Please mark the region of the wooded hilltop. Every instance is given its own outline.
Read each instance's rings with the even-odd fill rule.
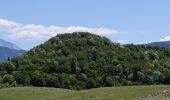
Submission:
[[[9,61],[1,63],[0,66],[0,81],[1,87],[16,86],[30,86],[47,87],[51,87],[71,89],[79,89],[77,90],[101,87],[119,86],[140,85],[170,84],[170,49],[166,48],[153,47],[149,46],[136,46],[132,44],[126,45],[121,45],[117,43],[112,43],[108,38],[85,32],[75,32],[71,34],[69,33],[64,34],[60,34],[52,38],[46,42],[34,48],[22,55],[18,57],[13,59],[9,59]]]

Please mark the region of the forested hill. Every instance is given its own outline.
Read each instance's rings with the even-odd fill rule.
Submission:
[[[43,44],[36,47],[32,49],[25,54],[12,60],[5,63],[0,64],[0,80],[1,84],[14,86],[21,85],[27,86],[30,85],[44,87],[52,87],[74,89],[86,89],[90,88],[111,86],[128,85],[137,85],[148,84],[146,85],[155,84],[170,84],[170,50],[165,48],[156,48],[141,46],[128,45],[122,46],[118,44],[113,43],[107,38],[92,34],[83,32],[78,32],[70,34],[62,34],[52,38]]]

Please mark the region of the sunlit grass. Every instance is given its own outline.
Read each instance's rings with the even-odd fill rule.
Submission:
[[[54,88],[47,88],[29,87],[25,87],[9,88],[1,89],[0,92],[0,100],[132,100],[141,96],[145,96],[151,93],[162,91],[166,89],[170,88],[170,86],[166,86],[160,85],[158,86],[124,86],[116,87],[98,88],[94,89],[84,90],[79,91],[62,89]],[[168,100],[167,98],[166,100]]]

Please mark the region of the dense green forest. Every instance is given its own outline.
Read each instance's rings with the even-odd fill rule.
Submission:
[[[73,89],[86,89],[99,87],[103,87],[118,86],[122,85],[126,86],[131,85],[141,85],[164,84],[170,84],[170,49],[164,48],[153,47],[145,46],[136,46],[132,44],[126,45],[121,45],[116,43],[112,43],[108,38],[84,32],[76,32],[71,34],[61,34],[56,36],[52,38],[46,42],[32,49],[23,55],[13,59],[10,59],[6,62],[0,63],[0,83],[2,87],[11,86],[28,86],[51,87]]]

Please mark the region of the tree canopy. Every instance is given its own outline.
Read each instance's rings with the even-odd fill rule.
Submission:
[[[0,84],[6,84],[14,86],[20,85],[27,86],[31,85],[35,86],[46,87],[52,87],[72,89],[86,89],[98,87],[128,85],[141,85],[164,84],[170,84],[170,49],[154,47],[144,46],[136,46],[132,44],[126,45],[121,45],[116,43],[112,43],[109,39],[100,36],[85,32],[77,32],[70,34],[61,34],[57,36],[52,38],[46,42],[32,49],[26,53],[18,57],[6,62],[0,64]]]

